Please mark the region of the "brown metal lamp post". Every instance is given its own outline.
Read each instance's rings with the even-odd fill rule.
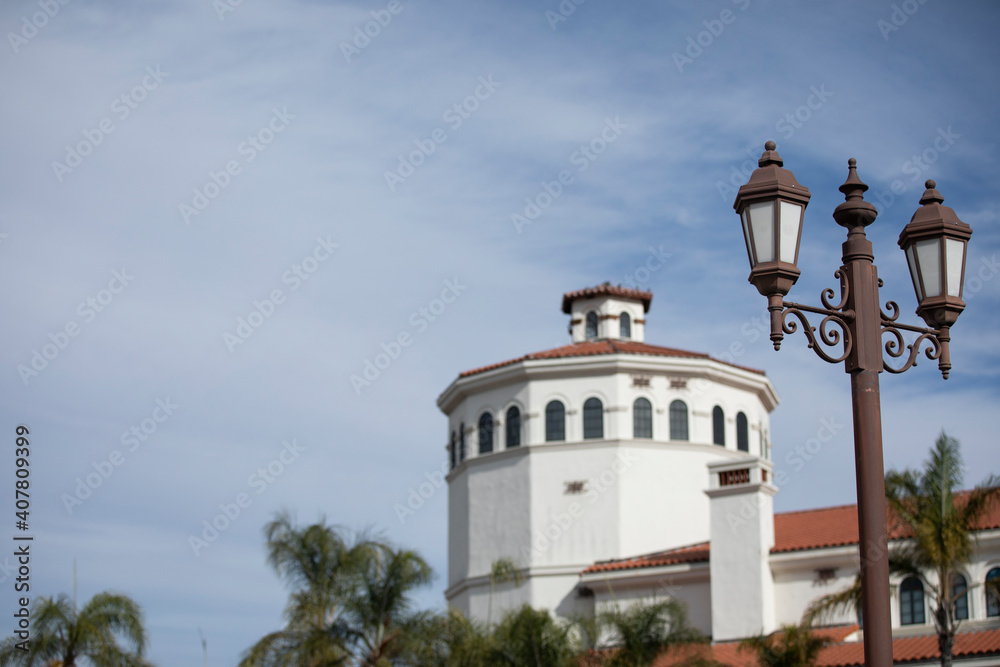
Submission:
[[[973,230],[945,205],[932,180],[928,180],[918,209],[900,235],[899,245],[905,251],[919,305],[916,311],[930,329],[898,323],[899,307],[894,301],[886,301],[887,314],[879,306],[879,292],[882,282],[873,263],[873,248],[863,229],[877,218],[876,208],[862,197],[868,186],[857,177],[855,159],[849,159],[849,175],[840,189],[846,200],[833,211],[834,220],[848,230],[840,268],[833,275],[840,280],[840,302],[833,304],[834,289],[821,292],[822,309],[783,300],[800,274],[797,263],[803,218],[810,194],[784,166],[773,141],[768,141],[758,167],[739,191],[733,206],[741,219],[751,267],[749,280],[768,301],[772,341],[777,351],[785,334],[796,333],[800,321],[809,346],[828,363],[843,363],[851,378],[857,484],[863,619],[865,626],[865,664],[869,667],[893,666],[890,609],[886,511],[879,388],[879,372],[900,373],[915,365],[923,343],[927,359],[936,360],[945,380],[951,367],[949,349],[950,329],[965,306],[962,300],[967,242]],[[892,367],[883,356],[882,335],[888,335],[883,349],[889,358],[906,357],[900,367]],[[818,328],[810,326],[805,312],[823,316]],[[919,334],[911,344],[905,345],[902,330]],[[839,356],[825,349],[841,345]]]

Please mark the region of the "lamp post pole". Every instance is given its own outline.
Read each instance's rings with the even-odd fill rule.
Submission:
[[[943,201],[933,181],[928,181],[921,205],[900,236],[899,244],[906,253],[919,304],[917,312],[931,328],[917,327],[896,322],[900,311],[896,302],[886,301],[887,313],[880,308],[880,286],[872,246],[863,229],[876,219],[877,209],[862,197],[868,186],[857,176],[855,159],[850,159],[848,177],[840,189],[846,199],[832,213],[836,222],[848,230],[843,246],[842,265],[834,274],[840,281],[840,301],[832,304],[834,289],[821,292],[822,308],[787,302],[784,298],[800,274],[797,263],[802,225],[810,194],[784,166],[773,141],[768,141],[757,169],[737,195],[734,207],[741,218],[751,266],[750,281],[768,301],[772,344],[779,350],[784,334],[796,333],[800,321],[809,346],[827,363],[843,363],[851,379],[854,432],[865,665],[869,667],[893,667],[889,587],[888,546],[879,383],[879,372],[901,373],[915,365],[922,345],[927,358],[936,360],[945,380],[950,369],[950,328],[966,304],[961,300],[967,242],[972,232]],[[810,325],[806,313],[823,316],[818,328]],[[913,342],[906,345],[901,331],[919,334]],[[897,359],[906,355],[902,367],[891,366],[885,357]],[[825,349],[841,345],[840,354]]]
[[[842,270],[845,275],[847,298],[843,308],[855,314],[847,323],[848,335],[854,344],[850,354],[845,361],[845,369],[851,377],[859,535],[859,542],[865,664],[871,667],[891,667],[893,663],[890,609],[886,511],[879,378],[883,365],[881,350],[881,323],[878,290],[879,285],[872,246],[863,228],[875,220],[877,212],[873,205],[863,200],[862,195],[867,188],[856,176],[856,161],[849,161],[849,177],[840,190],[848,197],[834,212],[835,221],[848,229],[848,238],[843,245]]]

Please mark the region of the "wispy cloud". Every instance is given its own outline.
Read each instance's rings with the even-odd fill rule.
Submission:
[[[566,343],[561,292],[636,275],[654,250],[669,257],[641,282],[655,294],[646,339],[721,356],[740,343],[739,363],[767,370],[784,400],[771,421],[776,461],[815,435],[821,418],[849,416],[848,376],[814,358],[801,337],[788,336],[780,354],[742,330],[765,306],[746,278],[749,269],[730,195],[717,188],[772,140],[813,198],[807,211],[801,278],[789,298],[814,303],[839,264],[843,231],[830,218],[851,156],[876,196],[900,179],[906,186],[870,229],[886,291],[912,322],[912,289],[895,238],[916,207],[924,178],[935,178],[949,205],[974,226],[969,270],[1000,252],[997,141],[995,87],[983,84],[982,64],[1000,60],[994,34],[1000,13],[993,3],[926,4],[885,40],[877,25],[893,7],[855,2],[811,8],[777,0],[721,1],[715,4],[586,2],[553,29],[547,14],[559,3],[402,3],[388,22],[389,1],[234,3],[222,16],[208,0],[161,3],[63,2],[26,43],[0,50],[9,101],[0,107],[0,275],[6,336],[0,355],[3,423],[29,423],[36,435],[33,518],[53,548],[33,573],[41,594],[69,590],[73,554],[80,562],[82,596],[110,587],[135,594],[152,619],[152,658],[163,664],[189,664],[200,652],[196,629],[206,628],[213,662],[230,663],[263,632],[280,623],[281,587],[265,566],[260,527],[282,506],[353,527],[374,525],[428,556],[439,575],[445,573],[446,494],[435,493],[401,526],[392,507],[444,461],[446,428],[433,399],[463,369]],[[1000,276],[983,281],[953,332],[953,376],[944,384],[931,363],[883,382],[887,465],[915,465],[942,427],[962,439],[970,469],[989,470],[1000,361],[995,353]],[[851,439],[845,428],[776,497],[781,510],[853,501]],[[247,480],[291,436],[306,445],[309,464],[294,464],[196,559],[186,537],[247,487]],[[168,396],[181,407],[70,516],[60,497],[121,446],[121,434],[150,416],[156,399]],[[358,396],[350,380],[457,276],[470,287]],[[136,278],[60,348],[59,343],[82,300],[99,298],[122,266]],[[439,126],[447,136],[393,192],[384,175]],[[564,170],[574,177],[521,235],[510,222]],[[312,254],[320,237],[338,246],[293,293],[282,276]],[[39,1],[16,0],[0,6],[0,29],[18,34],[40,9]],[[627,126],[584,171],[572,158],[616,118]],[[481,87],[481,76],[499,83],[454,129],[445,115]],[[59,351],[26,386],[17,370],[50,343]],[[85,140],[95,145],[60,180],[52,169]],[[704,31],[702,53],[679,72],[673,57]],[[347,61],[341,48],[373,21],[369,43]],[[277,288],[285,298],[257,328],[252,316]],[[242,317],[253,330],[230,354],[222,335],[235,332]],[[912,160],[932,147],[936,153],[912,180]],[[959,136],[946,150],[934,144],[948,127]],[[440,604],[443,578],[421,600]],[[216,618],[239,618],[241,623],[213,627],[206,605]],[[285,110],[293,115],[279,133],[271,119]],[[181,203],[199,211],[184,220]]]

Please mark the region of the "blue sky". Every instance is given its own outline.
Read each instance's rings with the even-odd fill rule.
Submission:
[[[932,361],[882,381],[886,466],[917,466],[942,428],[962,441],[970,485],[996,468],[999,278],[997,123],[1000,8],[989,2],[800,3],[752,0],[681,3],[535,2],[263,2],[255,0],[148,2],[12,0],[0,6],[0,67],[8,96],[0,109],[0,274],[5,332],[0,360],[0,414],[9,444],[0,466],[4,489],[14,486],[14,426],[31,427],[32,594],[70,592],[75,558],[81,600],[107,588],[127,592],[144,605],[156,663],[187,666],[200,658],[199,627],[207,639],[210,666],[232,665],[259,636],[280,626],[285,593],[263,559],[261,528],[280,508],[354,529],[369,527],[424,554],[439,575],[420,603],[441,608],[446,562],[446,492],[438,492],[402,523],[392,508],[444,463],[447,428],[434,399],[460,371],[568,342],[561,293],[629,276],[654,293],[646,340],[712,354],[767,371],[783,400],[771,417],[776,467],[789,475],[775,502],[779,511],[855,502],[849,381],[841,368],[821,363],[796,335],[776,354],[755,325],[766,303],[745,280],[749,273],[730,182],[743,183],[767,139],[775,139],[786,166],[812,191],[800,256],[801,278],[788,299],[815,304],[839,264],[843,231],[830,217],[852,156],[881,214],[869,229],[886,298],[899,301],[905,322],[920,323],[898,238],[929,178],[974,232],[968,253],[967,308],[952,331],[953,377],[943,382]],[[187,538],[244,494],[248,501],[228,528],[196,555]],[[350,380],[402,333],[412,340],[370,385],[357,390]],[[800,450],[829,422],[843,426],[832,440],[804,458]],[[89,496],[67,507],[78,481],[111,470]],[[527,199],[548,203],[528,226],[514,224]],[[12,578],[0,571],[3,618],[13,611]],[[14,535],[12,493],[3,493],[4,541]],[[441,312],[428,311],[451,281],[460,295]],[[661,270],[637,273],[653,251],[670,255]],[[566,170],[567,182],[551,203],[541,195]],[[581,152],[605,132],[601,154]]]

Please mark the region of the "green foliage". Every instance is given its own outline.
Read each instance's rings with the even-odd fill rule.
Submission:
[[[487,627],[492,628],[492,622],[493,597],[495,588],[497,584],[512,581],[516,587],[521,584],[522,580],[521,572],[511,558],[501,558],[491,564],[489,596],[488,604]]]
[[[547,610],[536,610],[525,604],[519,609],[508,613],[499,624],[492,638],[492,645],[486,665],[492,666],[531,667],[561,667],[571,665],[575,653],[570,636],[569,627],[556,622]]]
[[[762,667],[814,667],[821,649],[831,643],[830,639],[816,635],[809,624],[805,622],[799,625],[786,625],[774,633],[747,638],[740,643],[739,650],[757,653],[758,664]]]
[[[439,618],[437,640],[440,647],[433,652],[433,661],[428,661],[421,664],[445,667],[477,667],[488,665],[493,651],[493,639],[484,626],[468,618],[459,611],[452,609],[444,616]]]
[[[264,528],[268,562],[291,590],[285,612],[286,626],[260,640],[244,654],[240,667],[330,667],[341,665],[383,666],[417,664],[418,657],[433,655],[435,645],[432,639],[437,630],[436,619],[431,613],[413,611],[411,591],[430,582],[432,574],[429,566],[415,552],[397,549],[362,536],[353,540],[323,522],[297,528],[288,513],[281,513]]]
[[[48,597],[39,598],[32,607],[31,639],[28,652],[16,648],[17,638],[7,638],[0,646],[0,664],[29,667],[59,663],[63,667],[75,667],[77,659],[84,659],[96,667],[149,667],[143,657],[147,641],[141,609],[136,602],[124,595],[104,591],[95,596],[78,611],[65,593],[55,599]]]
[[[617,608],[600,615],[600,625],[610,631],[612,637],[611,642],[616,648],[607,663],[608,667],[644,667],[651,664],[658,654],[668,647],[682,644],[703,643],[709,641],[704,635],[689,626],[684,606],[675,600],[663,600],[645,604],[635,604],[623,610]]]
[[[287,513],[280,514],[265,527],[267,561],[291,590],[285,611],[286,627],[262,638],[244,654],[241,667],[578,667],[589,650],[597,649],[602,633],[612,636],[610,649],[588,653],[587,660],[606,658],[607,667],[634,667],[649,665],[664,647],[707,640],[689,627],[682,605],[672,601],[634,605],[626,610],[578,619],[573,623],[560,622],[547,611],[524,606],[507,612],[495,627],[470,620],[454,609],[442,615],[414,609],[410,593],[431,580],[431,570],[418,554],[365,538],[347,539],[342,531],[320,523],[298,528]],[[519,585],[521,573],[509,558],[493,562],[490,573],[491,600],[494,586],[510,580]],[[710,661],[694,657],[685,664],[713,665]]]
[[[858,614],[862,607],[862,593],[860,572],[855,578],[851,586],[847,589],[820,597],[813,601],[804,613],[802,621],[806,626],[820,623],[845,613]]]

